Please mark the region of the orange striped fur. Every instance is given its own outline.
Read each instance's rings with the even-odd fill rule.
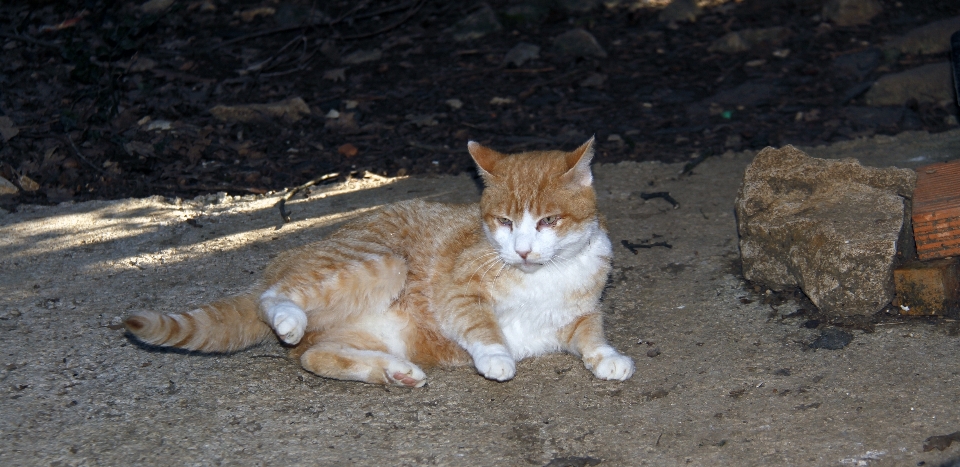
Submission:
[[[189,312],[169,314],[137,312],[126,319],[127,329],[144,343],[213,352],[229,352],[252,346],[273,334],[292,347],[291,354],[306,369],[323,377],[419,388],[427,380],[422,368],[473,364],[481,375],[500,382],[514,378],[517,360],[550,352],[568,352],[579,356],[598,378],[623,380],[633,375],[633,361],[617,352],[605,341],[598,304],[610,267],[611,247],[597,211],[589,164],[593,154],[593,139],[572,152],[542,151],[505,155],[472,142],[467,146],[486,185],[479,205],[452,205],[415,200],[392,204],[350,223],[326,239],[282,254],[272,263],[253,292],[214,303]]]

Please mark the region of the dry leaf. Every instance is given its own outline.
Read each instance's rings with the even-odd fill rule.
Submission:
[[[346,157],[353,157],[357,155],[359,151],[357,147],[350,143],[346,143],[338,147],[338,152]]]
[[[12,119],[6,116],[0,116],[0,137],[2,137],[4,142],[8,141],[12,138],[19,134],[19,129],[14,123]]]
[[[40,185],[35,181],[30,178],[26,175],[21,175],[19,178],[19,184],[23,190],[29,192],[33,192],[39,189]]]

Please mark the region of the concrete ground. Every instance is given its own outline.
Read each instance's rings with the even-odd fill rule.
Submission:
[[[406,390],[322,379],[304,371],[274,342],[230,355],[202,355],[145,348],[128,339],[118,323],[132,309],[181,310],[245,289],[276,253],[325,235],[347,218],[388,202],[416,197],[447,201],[470,201],[478,198],[477,186],[468,176],[355,181],[314,190],[309,198],[287,203],[295,221],[278,228],[277,196],[234,198],[221,196],[182,202],[155,198],[31,207],[0,217],[0,465],[531,465],[535,466],[634,465],[812,465],[947,466],[960,461],[960,439],[942,450],[923,451],[924,439],[960,431],[960,340],[958,323],[881,323],[872,334],[854,330],[851,344],[840,350],[812,350],[808,345],[821,333],[791,315],[801,304],[766,305],[738,275],[738,245],[732,204],[751,152],[708,159],[687,176],[679,176],[680,166],[652,163],[595,166],[596,184],[615,248],[615,266],[604,301],[609,340],[637,362],[637,375],[625,382],[596,381],[574,356],[556,355],[520,362],[516,379],[506,383],[488,382],[469,368],[429,370],[426,388]],[[960,157],[960,130],[937,135],[903,134],[807,150],[817,157],[860,157],[866,164],[910,167]],[[659,198],[642,200],[640,192],[668,191],[681,204],[678,210]],[[670,244],[630,252],[620,241]]]

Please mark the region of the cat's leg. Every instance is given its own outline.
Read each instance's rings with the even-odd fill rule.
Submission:
[[[506,345],[503,335],[492,311],[481,305],[482,301],[476,295],[464,294],[450,298],[446,307],[447,313],[439,320],[444,334],[456,342],[471,355],[476,369],[484,377],[501,382],[512,379],[516,372],[516,362]]]
[[[598,378],[608,380],[626,380],[634,374],[634,363],[630,358],[621,354],[608,344],[603,335],[602,324],[602,316],[598,313],[591,313],[580,317],[572,323],[558,330],[558,336],[561,342],[566,344],[567,350],[581,357],[586,367]]]
[[[260,296],[260,303],[261,317],[275,332],[283,342],[293,345],[298,343],[303,336],[307,326],[307,317],[305,311],[290,298],[286,296],[276,286],[269,289]]]
[[[349,339],[321,340],[305,351],[300,358],[303,368],[320,376],[336,379],[406,387],[422,387],[426,382],[426,375],[418,366],[407,360],[387,352],[384,346],[380,345],[369,337],[359,338],[354,335],[350,342],[343,342]]]

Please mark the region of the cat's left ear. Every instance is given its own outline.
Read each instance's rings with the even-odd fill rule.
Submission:
[[[486,179],[491,176],[495,166],[499,161],[506,156],[492,149],[486,147],[474,141],[468,141],[468,150],[476,164],[481,175]]]
[[[594,145],[595,137],[591,137],[590,139],[578,148],[571,152],[567,153],[566,159],[568,170],[562,175],[562,180],[567,183],[582,187],[591,186],[593,179],[590,164],[594,155]]]

